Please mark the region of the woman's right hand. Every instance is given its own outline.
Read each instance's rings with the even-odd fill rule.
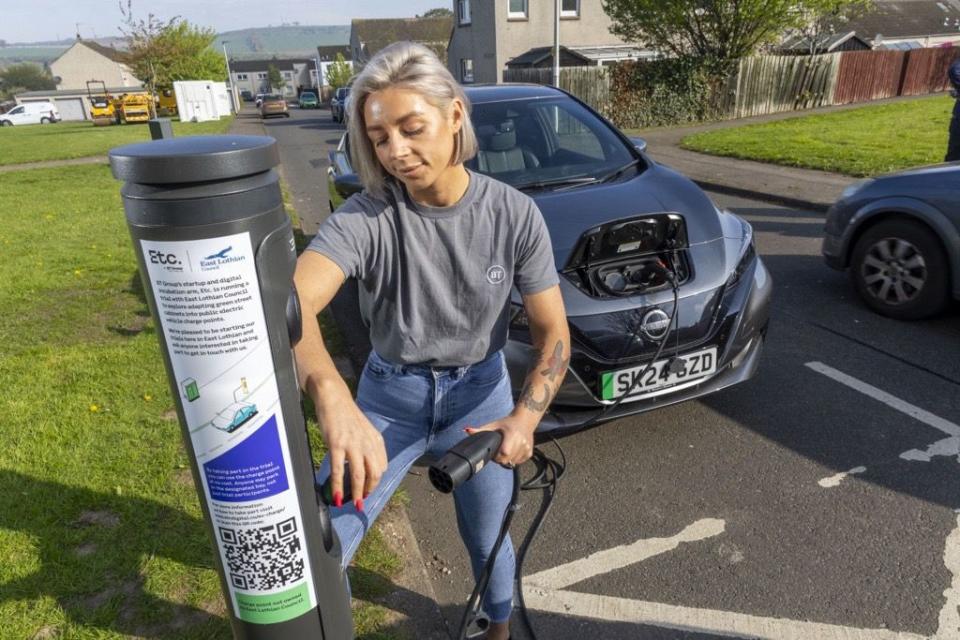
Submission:
[[[387,467],[387,455],[383,437],[362,412],[352,398],[348,397],[344,401],[335,403],[328,409],[318,409],[317,416],[324,441],[327,446],[331,467],[330,484],[335,506],[342,506],[344,465],[345,461],[349,463],[350,479],[355,507],[361,512],[363,508],[363,501],[378,484]]]

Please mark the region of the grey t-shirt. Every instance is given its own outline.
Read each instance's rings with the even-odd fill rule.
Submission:
[[[358,279],[361,314],[370,330],[371,346],[387,360],[399,364],[425,364],[433,366],[463,366],[478,362],[506,345],[511,283],[523,294],[541,292],[559,282],[544,218],[532,199],[502,182],[471,171],[469,186],[460,201],[449,207],[437,208],[414,202],[399,183],[388,182],[388,197],[379,200],[364,192],[353,196],[324,221],[308,248],[331,258],[348,276]]]

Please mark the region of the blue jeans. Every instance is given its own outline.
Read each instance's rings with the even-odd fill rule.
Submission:
[[[479,363],[462,367],[432,367],[420,365],[395,365],[371,351],[358,385],[357,404],[385,440],[388,466],[378,485],[364,502],[364,512],[357,512],[352,502],[331,510],[332,522],[342,545],[344,568],[349,563],[363,537],[416,460],[426,453],[436,459],[465,437],[464,427],[476,427],[508,415],[513,407],[510,381],[502,352],[497,352]],[[459,532],[469,555],[475,579],[480,575],[495,542],[513,489],[513,472],[497,464],[488,464],[476,475],[453,492]],[[512,606],[515,559],[513,545],[508,534],[498,554],[482,608],[494,623],[509,620]],[[328,455],[317,474],[319,484],[331,474]]]

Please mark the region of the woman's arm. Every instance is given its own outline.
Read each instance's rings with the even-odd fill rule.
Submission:
[[[570,358],[570,338],[563,301],[558,284],[541,292],[523,296],[524,307],[527,315],[534,348],[533,355],[521,395],[510,415],[476,429],[468,429],[468,433],[486,430],[500,430],[503,435],[501,446],[494,458],[495,462],[506,465],[518,465],[529,459],[533,452],[533,435],[543,415],[558,391],[565,375]]]
[[[298,260],[294,280],[299,295],[303,319],[302,338],[294,349],[300,386],[309,394],[316,408],[317,419],[331,459],[331,488],[336,507],[342,498],[344,462],[349,460],[354,500],[358,510],[362,510],[362,500],[378,483],[387,466],[387,458],[383,438],[357,406],[348,387],[338,372],[324,344],[316,317],[331,301],[345,279],[344,271],[327,257],[314,251],[305,251]]]
[[[523,297],[524,308],[527,314],[532,341],[534,346],[533,359],[527,373],[524,386],[512,415],[522,421],[532,434],[560,387],[566,373],[571,354],[569,330],[559,286],[555,285],[544,291]]]

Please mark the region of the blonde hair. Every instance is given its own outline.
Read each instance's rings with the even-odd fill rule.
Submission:
[[[475,132],[469,116],[469,102],[462,88],[432,50],[422,45],[403,41],[394,43],[378,52],[352,80],[346,106],[351,162],[365,188],[373,194],[383,196],[387,179],[392,179],[381,164],[365,129],[364,112],[365,103],[370,94],[391,87],[400,87],[416,91],[435,107],[444,111],[457,98],[464,104],[464,118],[459,131],[454,138],[454,151],[451,164],[455,165],[466,161],[476,155],[478,147]]]

